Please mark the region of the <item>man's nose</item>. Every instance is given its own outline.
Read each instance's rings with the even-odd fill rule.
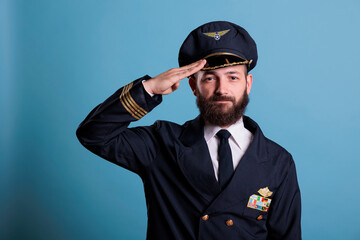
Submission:
[[[228,85],[226,79],[223,77],[219,77],[217,81],[216,93],[220,95],[226,95],[228,92]]]

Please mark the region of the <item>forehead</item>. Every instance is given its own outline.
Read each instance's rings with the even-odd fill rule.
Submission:
[[[234,74],[236,74],[241,75],[246,74],[247,70],[246,66],[244,65],[234,65],[236,66],[232,66],[221,68],[216,69],[212,70],[202,71],[202,70],[196,73],[202,76],[203,75],[213,74],[214,75]]]

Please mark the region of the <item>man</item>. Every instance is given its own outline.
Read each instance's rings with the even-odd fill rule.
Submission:
[[[243,116],[254,77],[248,72],[256,66],[257,52],[255,42],[243,28],[228,22],[212,22],[203,25],[191,32],[181,47],[179,55],[180,68],[171,69],[153,78],[145,76],[121,88],[91,112],[78,128],[77,135],[81,143],[92,152],[114,163],[138,174],[143,180],[148,212],[147,239],[267,239],[301,239],[300,220],[300,194],[293,159],[287,151],[264,136],[256,123],[248,117]],[[197,98],[200,116],[181,125],[165,121],[157,121],[152,126],[128,128],[129,123],[140,119],[160,103],[164,94],[170,94],[179,87],[179,81],[189,76],[190,87]]]

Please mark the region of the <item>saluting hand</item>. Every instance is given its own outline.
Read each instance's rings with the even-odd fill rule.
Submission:
[[[160,74],[155,77],[150,79],[143,82],[143,86],[148,93],[166,95],[171,93],[179,88],[179,82],[183,79],[190,76],[195,73],[201,70],[206,64],[206,60],[203,59],[188,65],[178,68],[174,68]]]

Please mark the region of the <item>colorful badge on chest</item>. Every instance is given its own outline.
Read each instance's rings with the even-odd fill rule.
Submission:
[[[250,196],[249,201],[247,207],[258,210],[266,212],[268,211],[271,201],[271,199],[260,196],[254,194]]]

